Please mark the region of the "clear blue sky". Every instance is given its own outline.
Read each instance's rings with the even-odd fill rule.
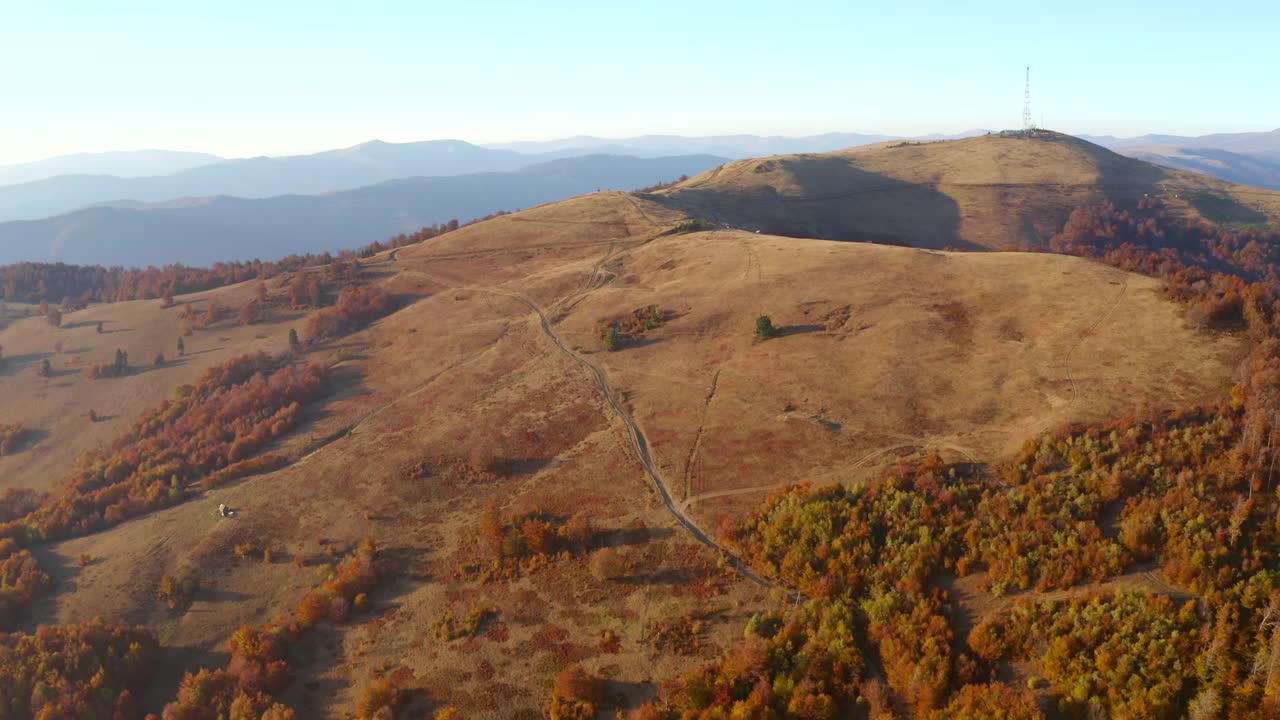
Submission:
[[[1280,128],[1280,2],[1089,1],[1055,2],[768,2],[703,0],[626,2],[488,1],[346,2],[263,0],[248,2],[0,0],[0,164],[74,152],[161,147],[236,156],[314,151],[377,138],[390,141],[454,138],[482,142],[592,135],[865,132],[916,134],[1018,126],[1021,117],[1024,65],[1032,65],[1034,115],[1049,127],[1075,133],[1131,135],[1152,132],[1190,134]]]

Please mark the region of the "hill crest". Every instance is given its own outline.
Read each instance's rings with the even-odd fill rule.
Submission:
[[[873,241],[933,248],[990,249],[1040,248],[1075,208],[1096,200],[1134,201],[1146,195],[1162,197],[1173,213],[1222,222],[1262,222],[1280,217],[1280,193],[1240,186],[1126,157],[1089,142],[1059,133],[1039,130],[1034,136],[1002,132],[958,140],[883,143],[822,154],[788,155],[737,161],[692,178],[659,194],[668,205],[711,221],[745,229],[790,236]]]

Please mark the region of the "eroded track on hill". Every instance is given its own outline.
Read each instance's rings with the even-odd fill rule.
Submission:
[[[890,453],[901,450],[950,450],[965,456],[972,463],[977,465],[982,463],[971,450],[959,445],[947,443],[938,443],[926,437],[918,437],[903,435],[899,437],[905,441],[873,449],[851,463],[830,468],[814,475],[763,485],[709,491],[686,497],[679,507],[686,512],[690,506],[707,500],[753,494],[761,494],[789,487],[804,485],[817,486],[824,482],[842,482],[843,477]]]
[[[546,312],[531,298],[516,291],[495,287],[458,284],[419,269],[406,270],[441,286],[452,289],[487,293],[508,298],[522,303],[537,316],[542,332],[558,349],[591,374],[597,386],[614,412],[623,422],[627,432],[629,444],[669,513],[681,525],[699,542],[726,558],[742,576],[763,588],[771,588],[772,584],[756,573],[743,561],[714,540],[678,506],[652,455],[647,437],[609,382],[607,374],[600,365],[576,352],[555,330]]]

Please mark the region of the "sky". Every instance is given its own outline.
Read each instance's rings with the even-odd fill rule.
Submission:
[[[1043,126],[1076,134],[1198,134],[1280,128],[1280,100],[1275,73],[1280,66],[1280,3],[1219,1],[915,2],[696,0],[665,2],[442,0],[344,2],[274,0],[253,2],[0,0],[0,165],[71,153],[156,148],[210,152],[227,157],[310,152],[379,139],[394,142],[454,138],[480,143],[590,135],[620,137],[647,134],[806,134],[854,132],[906,135],[1020,127],[1025,67],[1031,65],[1033,116]]]

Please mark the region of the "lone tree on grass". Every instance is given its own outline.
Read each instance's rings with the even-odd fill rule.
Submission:
[[[96,328],[96,332],[101,335],[104,331],[104,325],[102,321],[98,322]]]
[[[52,376],[52,366],[48,359],[43,359],[39,371],[40,377],[48,378]]]
[[[776,329],[773,324],[770,317],[766,314],[762,314],[756,319],[755,334],[759,339],[767,339],[776,335]]]
[[[620,341],[620,337],[616,327],[611,324],[606,330],[604,334],[603,341],[605,350],[609,352],[615,352],[619,347]]]
[[[177,341],[177,351],[179,356],[181,357],[185,355],[185,344],[183,338],[179,337]]]
[[[290,351],[294,353],[299,353],[302,348],[296,329],[290,327],[288,340],[289,342]]]

